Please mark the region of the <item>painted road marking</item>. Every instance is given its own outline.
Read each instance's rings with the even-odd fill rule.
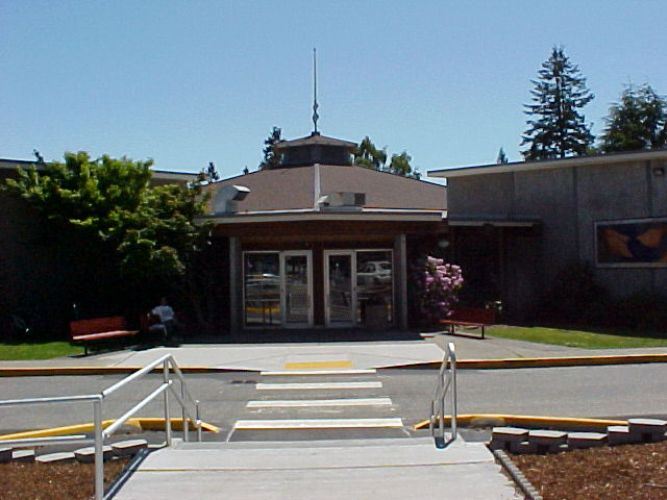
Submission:
[[[256,390],[331,390],[354,389],[359,389],[382,388],[382,382],[378,381],[362,381],[360,382],[331,382],[309,383],[256,383]]]
[[[294,370],[272,371],[264,371],[260,372],[260,376],[302,376],[319,375],[323,376],[334,375],[359,375],[376,374],[376,369],[342,369],[340,370]]]
[[[386,397],[378,398],[337,399],[303,400],[278,400],[256,401],[249,401],[246,406],[248,408],[277,408],[300,407],[322,407],[355,406],[391,406],[392,402],[390,398]]]
[[[287,362],[283,365],[285,370],[309,370],[326,369],[347,368],[351,368],[353,364],[351,360],[326,360],[322,361],[315,361],[293,362]]]
[[[353,419],[305,419],[283,420],[238,420],[233,427],[237,430],[260,430],[283,429],[300,429],[325,428],[403,428],[403,423],[401,418],[357,418]]]

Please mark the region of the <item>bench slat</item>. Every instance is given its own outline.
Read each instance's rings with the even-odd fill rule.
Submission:
[[[140,331],[119,330],[117,331],[113,331],[103,332],[92,334],[80,335],[72,336],[72,340],[76,342],[85,341],[92,341],[110,338],[136,335]]]

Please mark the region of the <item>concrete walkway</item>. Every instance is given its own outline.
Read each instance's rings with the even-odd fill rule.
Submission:
[[[254,370],[258,371],[296,369],[300,366],[306,369],[371,369],[442,361],[444,343],[455,342],[458,360],[481,359],[526,358],[667,353],[667,347],[650,348],[598,349],[583,349],[490,337],[483,339],[438,334],[421,340],[408,340],[348,342],[233,344],[192,344],[179,347],[159,347],[142,350],[124,350],[85,356],[63,357],[46,360],[12,361],[0,361],[0,368],[23,367],[134,367],[143,366],[168,352],[174,354],[179,365],[236,370]]]
[[[195,498],[263,499],[362,499],[381,498],[385,500],[416,498],[423,500],[450,498],[455,499],[518,499],[513,485],[501,472],[488,449],[480,443],[465,443],[460,439],[444,450],[436,449],[432,438],[330,441],[314,441],[303,443],[184,443],[154,452],[135,468],[131,476],[115,498],[122,499],[162,498],[167,499]]]
[[[388,342],[276,344],[221,345],[211,344],[187,345],[180,347],[161,347],[137,351],[121,351],[83,357],[69,357],[38,361],[0,361],[0,367],[67,366],[117,367],[141,367],[168,353],[173,353],[179,365],[240,370],[255,370],[259,371],[295,369],[362,369],[379,368],[410,364],[424,363],[442,360],[443,351],[436,343],[424,341],[396,341]]]
[[[458,359],[487,359],[555,357],[621,355],[661,353],[667,355],[667,347],[606,349],[585,349],[500,338],[487,336],[484,340],[457,335],[437,335],[429,339],[442,347],[447,342],[455,342]]]

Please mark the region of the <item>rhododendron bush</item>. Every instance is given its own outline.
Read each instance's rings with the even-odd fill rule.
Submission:
[[[450,315],[454,304],[458,301],[458,294],[464,282],[460,266],[446,263],[441,259],[428,256],[420,262],[415,271],[414,276],[417,285],[419,309],[425,323],[434,324]]]

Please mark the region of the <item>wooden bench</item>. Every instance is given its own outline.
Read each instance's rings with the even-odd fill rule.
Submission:
[[[439,323],[446,326],[448,334],[455,334],[457,326],[466,328],[481,329],[481,338],[485,339],[485,327],[495,324],[495,312],[493,309],[473,308],[458,308],[453,310],[450,316],[440,321]]]
[[[71,343],[79,345],[83,345],[85,350],[85,355],[88,355],[88,346],[92,343],[106,342],[115,339],[134,336],[140,331],[136,330],[128,330],[125,319],[121,316],[114,316],[112,317],[105,317],[72,321],[70,323],[70,327]]]

